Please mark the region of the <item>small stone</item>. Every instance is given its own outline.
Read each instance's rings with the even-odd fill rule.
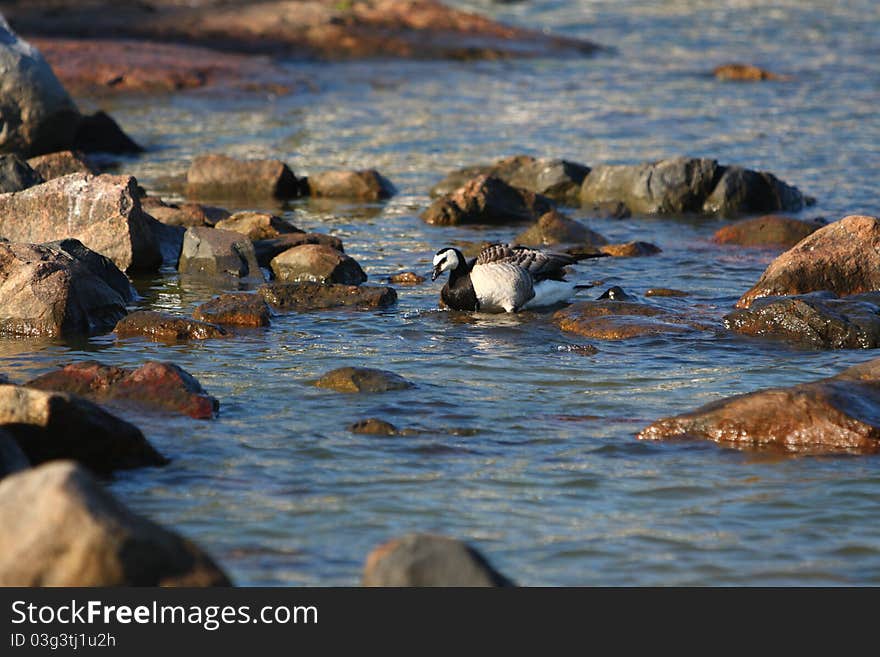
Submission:
[[[353,393],[375,393],[406,389],[413,387],[412,383],[399,375],[388,371],[369,368],[353,367],[343,367],[326,373],[314,384],[318,387],[331,389],[338,392]]]

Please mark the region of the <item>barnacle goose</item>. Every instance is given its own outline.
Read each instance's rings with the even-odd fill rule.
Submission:
[[[476,258],[468,261],[458,249],[450,247],[439,250],[433,260],[432,280],[436,280],[444,271],[449,271],[449,279],[442,289],[441,298],[450,309],[489,312],[516,312],[522,309],[553,305],[566,300],[574,290],[575,284],[565,280],[565,267],[592,255],[573,256],[549,253],[517,245],[494,244],[483,249]]]

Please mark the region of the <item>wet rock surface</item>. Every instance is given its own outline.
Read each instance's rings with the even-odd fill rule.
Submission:
[[[365,201],[377,201],[389,198],[397,191],[391,182],[374,169],[354,171],[328,171],[310,174],[307,180],[308,193],[313,197],[355,199]]]
[[[618,244],[608,244],[598,247],[601,252],[613,257],[639,257],[655,255],[663,252],[660,248],[651,243],[639,241],[633,241],[628,243]]]
[[[456,586],[461,587],[505,587],[514,585],[510,580],[493,568],[481,553],[462,541],[442,536],[427,534],[409,534],[402,537],[393,539],[375,548],[367,557],[363,577],[363,586],[398,587]]]
[[[31,463],[36,464],[56,459],[73,459],[100,474],[109,474],[115,470],[164,465],[168,461],[152,447],[138,428],[108,412],[92,402],[69,393],[39,390],[7,384],[0,386],[0,427],[13,436]]]
[[[788,76],[780,75],[761,68],[754,65],[738,63],[729,63],[717,66],[713,70],[713,74],[718,80],[737,81],[787,80]]]
[[[212,559],[191,542],[128,510],[83,468],[67,461],[46,464],[5,478],[0,483],[0,522],[6,529],[0,537],[0,586],[214,586],[229,585],[229,580]]]
[[[768,215],[755,218],[743,220],[719,229],[712,238],[714,242],[721,244],[731,244],[750,247],[777,247],[790,248],[806,237],[825,225],[823,220],[805,221],[779,215]]]
[[[396,291],[391,287],[343,285],[326,285],[314,282],[276,283],[262,285],[257,291],[272,308],[279,310],[307,311],[343,307],[362,309],[372,309],[383,308],[394,304],[397,300]]]
[[[442,225],[475,224],[497,224],[506,225],[519,222],[536,221],[543,215],[553,209],[553,202],[545,196],[512,187],[497,177],[481,175],[473,179],[457,190],[436,200],[422,213],[421,218],[429,224]]]
[[[221,327],[216,325],[162,312],[141,310],[130,313],[118,322],[114,330],[117,336],[121,338],[140,336],[159,341],[170,342],[207,339],[225,337],[230,334]]]
[[[284,234],[274,238],[253,241],[257,261],[261,267],[270,268],[271,260],[277,256],[294,247],[306,244],[315,244],[324,245],[340,252],[344,252],[343,243],[338,237],[322,233],[315,233],[298,232]]]
[[[515,237],[516,243],[526,246],[537,247],[549,245],[564,244],[585,245],[593,247],[601,246],[608,243],[607,239],[578,221],[573,220],[556,210],[552,210],[540,217],[537,223]]]
[[[42,390],[67,392],[99,402],[112,402],[116,404],[132,404],[151,409],[171,411],[199,419],[212,418],[219,408],[219,402],[207,393],[195,378],[176,364],[150,361],[135,369],[104,365],[96,361],[82,361],[42,375],[26,383],[26,387]]]
[[[709,328],[705,324],[690,318],[653,306],[636,302],[608,298],[595,301],[578,302],[553,314],[554,322],[564,331],[593,339],[610,340],[618,340],[657,335],[684,333]]]
[[[284,282],[310,281],[326,284],[358,285],[366,281],[367,277],[358,263],[352,258],[328,246],[319,244],[307,244],[291,248],[272,259],[270,266],[277,280]]]
[[[184,235],[178,267],[179,273],[208,277],[229,277],[259,281],[264,281],[253,245],[248,238],[236,232],[203,227],[189,227]]]
[[[397,427],[390,423],[376,418],[368,418],[357,421],[349,426],[349,431],[356,434],[395,436],[400,433]]]
[[[162,257],[156,238],[150,228],[149,217],[142,211],[135,179],[129,176],[94,175],[79,173],[57,178],[15,194],[0,194],[0,235],[12,241],[35,243],[74,237],[90,249],[110,258],[119,269],[135,271],[154,271],[161,265]],[[27,217],[28,221],[22,222],[20,217]]]
[[[408,286],[417,285],[425,282],[426,278],[413,272],[409,271],[395,274],[389,277],[389,282],[395,284]]]
[[[315,383],[316,387],[326,388],[345,393],[379,393],[410,388],[414,385],[403,377],[392,372],[372,368],[354,367],[343,367],[328,372],[320,377]]]
[[[107,332],[126,312],[126,304],[132,297],[131,287],[124,275],[107,259],[87,250],[73,240],[66,240],[58,244],[36,245],[0,242],[0,333],[28,336],[67,336]]]
[[[814,453],[877,453],[880,448],[880,358],[850,368],[835,376],[790,387],[763,390],[719,400],[687,413],[659,420],[638,434],[638,438],[654,440],[679,439],[708,439],[724,445],[748,448],[775,448],[787,451]]]
[[[754,286],[740,298],[736,305],[740,308],[748,308],[755,299],[768,296],[796,295],[816,291],[826,290],[842,296],[867,292],[880,289],[880,220],[875,217],[852,215],[819,229],[779,256],[768,267]]]
[[[270,310],[264,299],[256,294],[240,292],[223,294],[197,307],[193,313],[193,317],[197,320],[215,324],[249,327],[262,327],[270,325]]]
[[[300,195],[300,183],[288,166],[279,160],[241,160],[222,154],[209,154],[196,157],[187,171],[185,192],[188,197],[208,199],[235,199],[256,200],[293,198]]]

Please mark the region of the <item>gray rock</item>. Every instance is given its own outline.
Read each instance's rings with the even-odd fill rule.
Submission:
[[[0,193],[7,193],[21,191],[28,188],[43,182],[42,176],[32,169],[29,164],[24,161],[16,155],[11,153],[0,155]]]
[[[287,282],[311,281],[326,284],[358,285],[366,281],[367,277],[358,263],[352,258],[328,246],[319,244],[304,244],[290,249],[273,258],[270,265],[277,280]]]
[[[252,242],[240,233],[199,226],[188,228],[184,236],[178,269],[183,274],[193,274],[212,277],[230,276],[242,279],[265,280],[259,267]]]

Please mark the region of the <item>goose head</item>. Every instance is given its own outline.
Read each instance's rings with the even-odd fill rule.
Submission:
[[[432,281],[437,279],[444,271],[456,271],[465,261],[463,254],[457,249],[449,247],[441,249],[437,252],[433,259]]]

